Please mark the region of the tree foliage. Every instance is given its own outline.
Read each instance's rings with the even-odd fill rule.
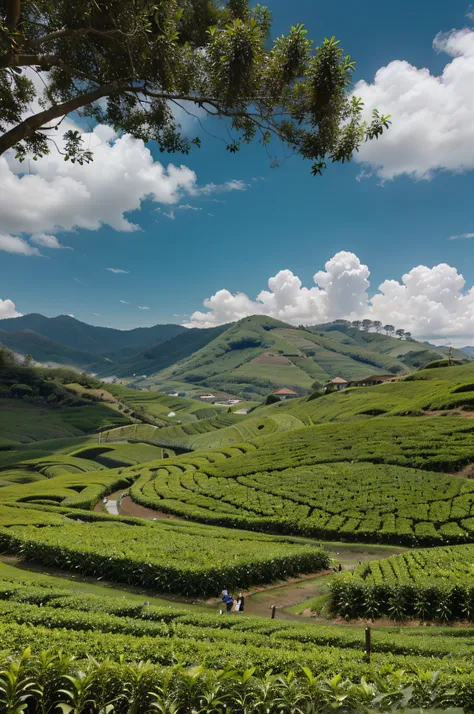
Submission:
[[[226,149],[233,153],[256,138],[267,150],[272,136],[280,139],[288,153],[296,152],[312,162],[312,174],[320,174],[329,162],[348,162],[363,141],[379,137],[391,122],[375,110],[371,123],[362,120],[363,102],[350,93],[354,62],[345,54],[334,36],[315,46],[300,23],[270,43],[271,16],[268,9],[258,4],[250,8],[249,0],[228,0],[224,5],[216,0],[67,0],[0,0],[0,133],[0,154],[13,147],[21,161],[29,153],[36,159],[49,152],[52,141],[71,161],[90,162],[93,154],[85,148],[79,131],[68,129],[57,144],[55,140],[63,118],[72,112],[115,127],[145,141],[156,141],[161,151],[188,153],[201,140],[184,135],[172,112],[178,106],[190,114],[195,107],[226,123]],[[41,81],[32,83],[33,71]],[[37,85],[45,88],[39,96]]]

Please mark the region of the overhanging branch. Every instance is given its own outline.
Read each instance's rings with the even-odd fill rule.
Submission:
[[[123,88],[117,81],[98,88],[92,91],[78,96],[63,103],[55,105],[39,113],[29,117],[8,131],[0,137],[0,155],[39,130],[47,123],[75,111],[81,107],[94,102],[104,97],[114,93]]]

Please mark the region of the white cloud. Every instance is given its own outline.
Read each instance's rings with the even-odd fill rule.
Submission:
[[[66,313],[66,316],[73,318],[76,316],[74,314],[70,314]]]
[[[474,30],[466,28],[436,35],[432,48],[447,55],[453,59],[446,64],[440,76],[432,75],[428,69],[415,67],[406,61],[396,60],[378,70],[372,83],[361,81],[356,84],[354,94],[364,100],[366,118],[370,119],[371,112],[375,107],[384,114],[391,114],[393,123],[389,130],[379,139],[363,144],[356,159],[364,165],[363,175],[373,172],[384,180],[405,174],[415,179],[431,179],[440,171],[463,172],[474,169],[474,94],[472,90],[474,81]]]
[[[202,208],[190,205],[191,204],[184,204],[176,207],[176,210],[183,210],[190,211],[188,210],[195,211],[200,211],[203,209]]]
[[[5,231],[13,233],[33,233],[60,230],[70,230],[77,227],[95,231],[105,224],[119,231],[134,231],[139,227],[127,219],[126,213],[140,209],[142,201],[148,198],[158,203],[175,204],[183,194],[193,192],[197,187],[196,173],[186,167],[169,164],[167,168],[153,159],[152,155],[142,142],[127,135],[117,137],[109,127],[97,126],[92,133],[83,134],[85,147],[93,149],[94,159],[93,164],[81,166],[67,162],[55,151],[38,162],[29,162],[30,173],[22,174],[26,166],[17,162],[12,155],[0,159],[0,187],[3,199],[0,208],[0,223]]]
[[[106,270],[115,274],[129,274],[130,271],[125,270],[116,268],[106,268]]]
[[[125,304],[127,304],[128,306],[129,302],[122,300],[120,300],[120,303]]]
[[[81,280],[76,277],[74,277],[73,280],[81,284],[84,284],[82,280]]]
[[[95,316],[98,317],[103,317],[99,314],[94,312],[95,313],[91,313]]]
[[[162,211],[162,215],[167,218],[171,220],[175,220],[175,213],[173,209],[172,209],[168,212]]]
[[[196,194],[205,195],[210,195],[216,193],[225,193],[233,191],[246,191],[251,185],[241,180],[231,180],[221,184],[209,183],[201,187],[196,189]]]
[[[0,234],[0,251],[4,251],[9,253],[28,256],[42,256],[38,249],[30,245],[22,238],[5,234]]]
[[[47,156],[37,162],[19,163],[11,152],[0,158],[0,190],[2,197],[0,208],[0,224],[5,233],[18,234],[42,234],[78,228],[97,231],[104,224],[116,230],[129,232],[139,230],[139,226],[128,218],[127,214],[140,209],[145,198],[159,204],[172,205],[177,203],[185,196],[209,195],[215,192],[242,191],[246,186],[243,182],[232,180],[220,185],[208,184],[199,188],[196,173],[184,165],[178,166],[171,163],[166,167],[154,159],[144,143],[126,134],[118,137],[110,127],[99,125],[91,132],[83,134],[84,147],[93,150],[94,162],[83,166],[64,161],[62,156],[54,150]],[[66,128],[78,128],[68,119],[62,124]]]
[[[144,306],[138,306],[138,309],[143,310],[150,310],[150,307]]]
[[[200,187],[195,172],[183,165],[177,166],[171,163],[166,167],[154,160],[150,151],[143,142],[125,134],[120,136],[109,126],[97,125],[93,130],[82,132],[83,148],[92,150],[95,159],[92,163],[81,166],[77,163],[65,162],[62,155],[53,148],[50,155],[36,162],[30,161],[22,163],[15,159],[15,151],[8,151],[0,160],[0,225],[4,233],[15,235],[48,234],[76,229],[97,230],[105,224],[118,231],[137,231],[140,227],[129,218],[129,213],[140,209],[144,201],[148,199],[158,204],[175,205],[185,196],[209,195],[215,191],[243,190],[244,182],[232,180],[220,185],[212,184]],[[171,106],[173,112],[185,131],[195,125],[198,120],[185,112],[191,109],[199,120],[207,115],[205,110],[183,101],[183,107]],[[34,83],[39,95],[31,104],[30,113],[41,110],[39,97],[44,94],[44,80],[27,67],[24,74]],[[62,130],[83,130],[69,116],[62,121]],[[61,130],[55,139],[60,148],[65,148]]]
[[[13,301],[9,299],[4,300],[0,299],[0,320],[5,319],[19,317],[23,314],[18,312],[15,305]]]
[[[474,20],[474,6],[470,4],[466,12],[466,18],[472,21]]]
[[[474,238],[474,233],[462,233],[464,234],[453,235],[449,237],[450,242],[451,241],[461,239],[465,239]]]
[[[368,296],[370,269],[353,253],[341,251],[325,264],[325,270],[316,272],[314,276],[315,287],[305,288],[300,279],[290,270],[283,270],[268,280],[268,290],[262,290],[254,301],[243,293],[233,294],[224,288],[203,302],[208,312],[196,311],[184,325],[188,327],[209,327],[241,319],[247,316],[257,314],[267,315],[294,325],[303,324],[312,325],[340,318],[351,319],[368,318],[401,327],[421,339],[461,339],[468,343],[473,341],[474,327],[474,286],[466,292],[464,278],[455,268],[443,263],[433,267],[417,266],[402,276],[401,280],[385,280],[373,297]]]
[[[69,246],[65,246],[61,244],[55,236],[43,233],[38,234],[33,234],[30,239],[32,242],[47,248],[54,249],[68,249],[73,250]]]

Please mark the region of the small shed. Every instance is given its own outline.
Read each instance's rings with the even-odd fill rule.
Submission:
[[[297,393],[290,389],[286,388],[281,388],[271,393],[274,395],[280,398],[280,399],[284,399],[293,398],[298,396]]]
[[[335,377],[335,378],[326,383],[326,391],[329,392],[341,391],[347,387],[349,383],[344,379],[339,377]]]

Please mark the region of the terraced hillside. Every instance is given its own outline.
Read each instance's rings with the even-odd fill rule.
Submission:
[[[336,376],[349,380],[360,379],[371,374],[391,373],[395,375],[409,372],[421,365],[448,355],[446,350],[413,341],[407,342],[377,333],[371,333],[338,325],[309,328],[295,328],[271,318],[254,316],[238,322],[200,350],[143,381],[144,385],[156,385],[161,389],[172,387],[178,389],[219,389],[242,396],[258,399],[279,387],[285,386],[301,394],[307,393],[315,381],[324,382]],[[462,359],[466,359],[466,354],[455,354]]]

